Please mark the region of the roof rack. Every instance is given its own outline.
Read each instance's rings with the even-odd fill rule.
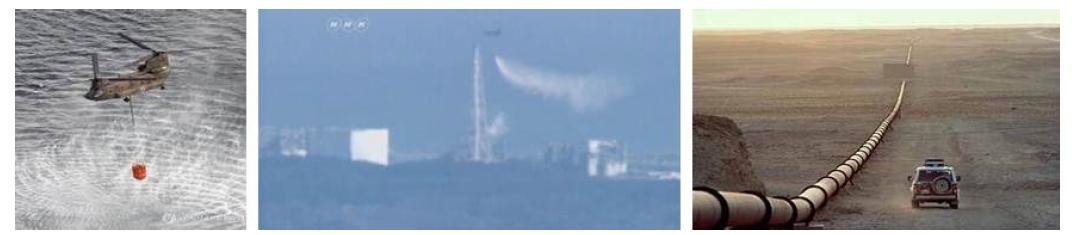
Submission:
[[[924,166],[931,167],[941,167],[946,166],[945,161],[942,159],[926,159],[924,163]]]

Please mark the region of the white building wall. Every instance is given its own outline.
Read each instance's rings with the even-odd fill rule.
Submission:
[[[597,176],[601,175],[607,177],[619,177],[625,175],[628,169],[628,165],[623,152],[621,143],[616,140],[606,140],[590,139],[588,142],[588,167],[587,171],[589,176]]]
[[[351,140],[350,149],[352,161],[362,161],[387,166],[389,163],[389,129],[359,129],[351,131]]]

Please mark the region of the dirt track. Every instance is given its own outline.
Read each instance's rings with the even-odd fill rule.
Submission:
[[[744,131],[756,174],[764,183],[769,195],[794,195],[847,157],[866,139],[891,107],[899,80],[881,78],[881,63],[903,60],[908,38],[923,37],[914,54],[918,77],[910,79],[900,118],[856,179],[829,202],[829,206],[817,213],[816,222],[830,229],[1059,229],[1059,43],[1035,37],[1032,29],[984,29],[980,30],[893,30],[819,31],[734,35],[698,31],[694,37],[694,112],[733,118]],[[960,210],[951,210],[946,205],[926,204],[925,208],[911,209],[906,177],[923,158],[944,157],[962,175]]]

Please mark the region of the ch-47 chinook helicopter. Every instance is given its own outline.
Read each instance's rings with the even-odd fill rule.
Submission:
[[[86,99],[97,101],[120,98],[129,104],[132,117],[132,122],[134,126],[134,114],[132,106],[132,96],[148,90],[157,89],[165,89],[165,81],[169,79],[171,69],[169,61],[169,52],[156,50],[122,33],[118,33],[119,36],[141,48],[153,53],[140,59],[135,62],[138,66],[135,72],[127,73],[115,78],[103,78],[99,76],[99,69],[97,55],[92,53],[93,77],[90,89],[84,96]]]
[[[100,78],[97,54],[92,54],[93,77],[90,89],[84,96],[87,100],[99,101],[121,98],[129,105],[133,126],[135,125],[134,110],[132,103],[132,96],[147,91],[155,89],[165,89],[165,82],[170,78],[171,68],[169,60],[169,52],[156,50],[122,33],[118,33],[119,36],[140,48],[150,51],[150,55],[145,56],[134,62],[138,65],[135,72],[127,73],[115,78]],[[145,164],[136,162],[132,164],[132,170],[133,178],[142,181],[147,177],[147,170]],[[188,50],[212,49],[214,48],[198,48]]]

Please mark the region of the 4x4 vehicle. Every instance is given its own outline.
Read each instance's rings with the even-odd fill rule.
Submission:
[[[926,159],[923,165],[915,168],[914,176],[908,176],[907,179],[910,184],[910,189],[912,193],[912,208],[918,208],[922,202],[948,203],[952,209],[958,209],[959,195],[958,183],[961,177],[956,174],[955,170],[952,166],[946,165],[943,159]]]

